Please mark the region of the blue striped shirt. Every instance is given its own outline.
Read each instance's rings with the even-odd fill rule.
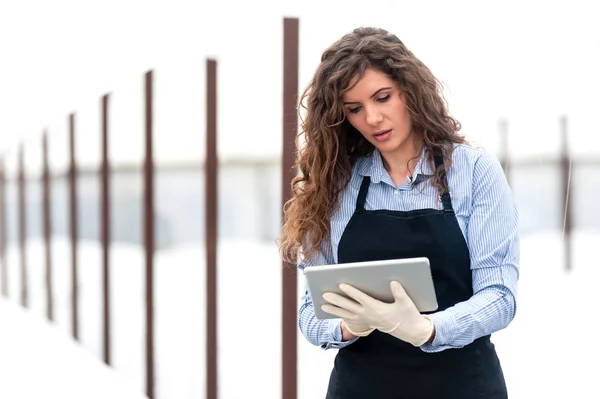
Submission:
[[[514,317],[516,310],[516,296],[519,273],[519,218],[515,200],[498,160],[483,149],[461,144],[455,146],[452,157],[453,163],[447,175],[452,204],[470,253],[474,296],[445,310],[431,314],[436,332],[434,341],[421,346],[422,351],[436,352],[451,348],[460,348],[481,337],[505,328]],[[301,260],[298,268],[303,271],[305,267],[337,263],[338,243],[347,224],[354,213],[357,197],[363,176],[370,176],[371,182],[366,200],[365,210],[381,209],[404,211],[428,208],[443,209],[437,190],[430,183],[428,177],[432,175],[432,168],[422,152],[413,174],[413,182],[408,181],[400,186],[395,185],[384,167],[379,153],[376,149],[371,156],[360,158],[353,167],[351,179],[342,196],[340,207],[331,216],[331,248],[322,247],[321,251],[308,259]],[[325,349],[338,348],[350,345],[358,339],[342,342],[341,319],[320,320],[315,317],[313,304],[305,284],[299,311],[299,328],[308,341]]]

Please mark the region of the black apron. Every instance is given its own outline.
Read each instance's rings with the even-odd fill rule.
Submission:
[[[388,334],[376,331],[339,350],[336,356],[327,393],[327,399],[357,399],[436,398],[468,399],[483,398],[490,399],[507,398],[507,392],[501,367],[489,335],[478,339],[463,348],[454,348],[435,353],[427,353]],[[355,211],[340,240],[338,251],[338,263],[417,257],[426,257],[430,260],[439,312],[473,296],[469,250],[453,210],[450,196],[447,192],[442,195],[443,210],[427,209],[407,211],[365,210],[365,202],[371,179],[365,175],[359,192]],[[434,158],[436,169],[442,162],[442,157],[437,154]]]

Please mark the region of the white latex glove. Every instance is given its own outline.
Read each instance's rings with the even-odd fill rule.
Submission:
[[[352,334],[357,337],[364,337],[368,335],[376,329],[371,327],[370,327],[359,320],[353,320],[341,318],[347,330]]]
[[[362,337],[367,336],[375,330],[375,328],[368,325],[359,317],[346,318],[339,316],[335,309],[340,309],[331,305],[325,304],[320,308],[324,311],[337,316],[341,318],[343,322],[346,329],[353,335],[357,337]],[[325,293],[323,296],[324,300],[328,300],[330,294],[333,295],[338,296],[340,295],[333,293]],[[333,312],[327,310],[329,309],[333,309]],[[340,296],[343,300],[345,298]]]
[[[394,298],[394,303],[386,303],[373,298],[359,290],[347,284],[340,284],[340,289],[354,301],[338,294],[330,292],[323,294],[323,298],[330,304],[323,304],[322,309],[326,312],[358,325],[377,329],[415,346],[421,346],[429,340],[433,333],[434,328],[432,320],[427,316],[420,313],[401,285],[396,281],[391,281],[390,288]]]

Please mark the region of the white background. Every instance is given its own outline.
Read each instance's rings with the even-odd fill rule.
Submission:
[[[24,141],[29,174],[39,175],[40,133],[46,128],[50,134],[51,164],[56,173],[67,166],[67,115],[77,112],[77,157],[82,166],[96,167],[100,158],[99,103],[101,95],[111,92],[111,160],[118,165],[139,164],[143,155],[143,73],[155,69],[155,149],[159,163],[201,161],[204,156],[204,63],[207,56],[219,61],[219,158],[238,157],[279,157],[281,145],[282,29],[284,16],[300,17],[300,90],[306,85],[324,48],[344,33],[359,25],[377,25],[396,33],[445,83],[451,112],[462,122],[469,140],[498,152],[498,118],[509,118],[511,154],[521,157],[559,152],[558,117],[568,115],[575,158],[600,153],[600,137],[596,120],[600,82],[600,26],[596,23],[598,8],[592,1],[497,1],[485,3],[472,1],[326,1],[234,2],[150,1],[39,1],[0,2],[0,147],[10,173],[16,168],[15,147]],[[588,310],[596,303],[591,284],[597,279],[598,261],[588,250],[598,243],[597,233],[578,236],[574,274],[562,273],[560,232],[542,232],[524,238],[522,270],[518,315],[511,327],[495,337],[513,398],[557,396],[594,397],[596,366],[584,361],[599,356],[589,335],[598,328]],[[223,398],[278,398],[280,383],[279,291],[280,271],[275,247],[256,243],[229,243],[220,253],[220,387]],[[202,397],[203,388],[203,253],[199,248],[176,248],[173,252],[157,254],[159,288],[157,306],[157,390],[163,399]],[[115,370],[141,391],[143,386],[141,251],[138,247],[117,246],[113,254],[115,280]],[[81,264],[85,264],[83,335],[85,349],[100,357],[99,317],[97,313],[99,262],[97,243],[82,245]],[[324,391],[334,353],[310,346],[299,336],[300,398],[319,397]],[[33,314],[43,315],[41,246],[31,243],[30,256],[34,286]],[[68,280],[57,265],[58,328],[68,336]],[[244,305],[253,300],[269,303],[258,325]],[[67,246],[57,238],[54,263],[67,268]],[[14,247],[9,254],[12,276],[17,276],[18,254]],[[53,371],[65,370],[71,360],[58,358]],[[13,280],[12,293],[17,292],[18,280]],[[269,289],[257,290],[259,280]],[[0,356],[6,363],[15,358]],[[24,380],[35,383],[37,376]]]

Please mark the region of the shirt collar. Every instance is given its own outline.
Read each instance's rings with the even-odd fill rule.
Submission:
[[[369,155],[361,158],[357,167],[357,172],[362,176],[369,176],[373,183],[379,183],[383,177],[387,172],[384,167],[381,155],[377,148],[374,148],[373,152]],[[433,172],[430,164],[427,160],[425,147],[420,155],[413,174],[413,180],[416,181],[421,174],[423,178],[432,176]]]

